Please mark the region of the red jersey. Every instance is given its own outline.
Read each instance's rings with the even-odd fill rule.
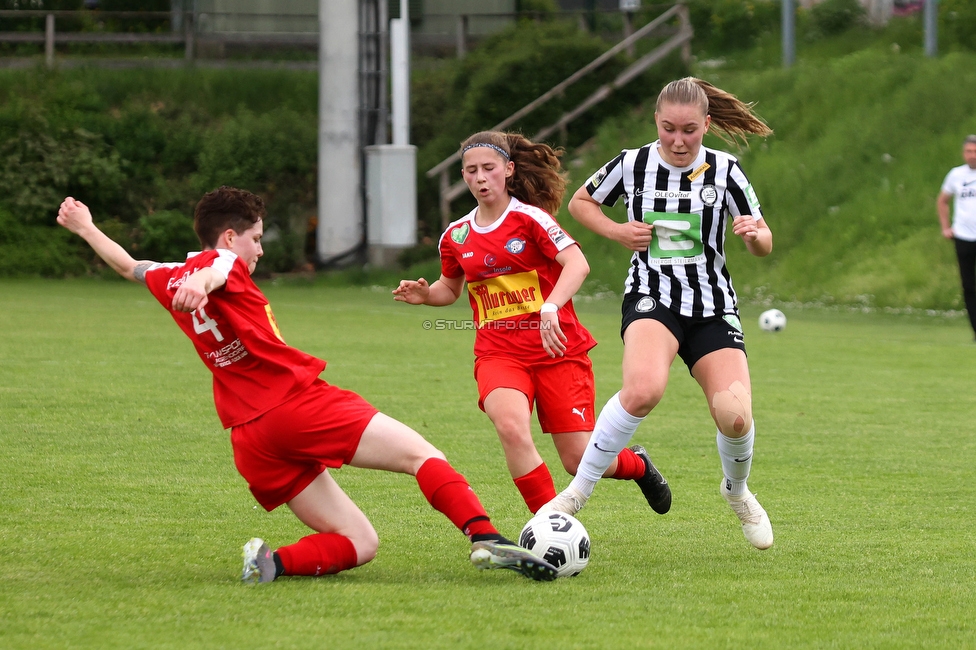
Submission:
[[[559,252],[576,243],[546,211],[519,201],[513,197],[505,212],[488,227],[478,226],[475,220],[476,209],[450,225],[440,238],[439,246],[442,274],[449,278],[465,277],[477,330],[474,349],[476,357],[495,356],[513,357],[526,362],[550,360],[542,345],[539,329],[541,322],[539,311],[559,278],[563,267],[554,259]],[[558,311],[560,327],[567,338],[565,356],[582,355],[597,344],[590,334],[579,322],[571,300]]]
[[[250,421],[285,401],[312,383],[325,368],[326,363],[284,343],[267,300],[252,280],[245,263],[229,250],[221,249],[189,254],[185,263],[154,264],[145,274],[146,284],[154,296],[171,314],[176,322],[193,343],[203,362],[212,373],[215,406],[224,428],[230,428]],[[172,311],[171,306],[176,289],[197,270],[210,266],[227,278],[225,285],[209,294],[207,305],[192,312]]]

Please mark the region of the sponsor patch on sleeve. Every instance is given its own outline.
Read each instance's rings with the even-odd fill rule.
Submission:
[[[552,243],[558,245],[562,240],[566,238],[566,235],[562,229],[558,225],[554,225],[547,230],[547,233]]]
[[[590,177],[587,183],[595,189],[600,185],[607,175],[607,169],[605,165],[602,167]]]
[[[755,209],[759,209],[759,201],[752,184],[748,184],[744,189],[745,194],[748,202],[751,208]]]

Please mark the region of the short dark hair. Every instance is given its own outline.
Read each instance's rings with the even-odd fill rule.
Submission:
[[[214,248],[221,234],[229,228],[239,235],[266,217],[265,204],[260,197],[248,191],[226,186],[222,186],[204,195],[195,207],[194,216],[194,229],[201,243],[204,248]]]

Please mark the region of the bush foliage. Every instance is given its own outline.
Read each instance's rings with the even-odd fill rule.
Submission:
[[[840,34],[863,21],[866,15],[865,9],[858,0],[824,0],[810,8],[810,14],[813,26],[822,35],[829,36]]]
[[[976,4],[970,0],[940,0],[939,8],[940,34],[944,34],[948,42],[962,47],[969,50],[976,50]]]
[[[62,240],[53,220],[63,196],[74,196],[91,207],[94,218],[138,258],[173,260],[198,247],[191,226],[193,206],[202,194],[224,184],[243,186],[263,196],[268,204],[268,245],[262,271],[290,271],[300,264],[308,220],[314,215],[317,154],[316,75],[308,73],[249,72],[244,83],[237,72],[152,70],[114,71],[81,69],[50,73],[38,70],[4,72],[0,77],[0,186],[10,189],[0,194],[0,205],[6,224],[15,221],[1,247],[18,247],[17,254],[0,265],[0,274],[64,275],[81,272],[94,260],[82,247],[58,248],[55,254],[40,250]],[[25,261],[19,251],[26,246],[43,262]]]
[[[685,4],[689,6],[690,18],[695,32],[694,45],[696,52],[704,52],[711,56],[721,56],[728,52],[753,47],[759,38],[765,35],[778,32],[781,19],[781,2],[777,0],[691,0]]]

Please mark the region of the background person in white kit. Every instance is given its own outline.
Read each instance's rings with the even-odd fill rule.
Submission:
[[[947,174],[937,199],[937,208],[943,236],[954,241],[961,279],[964,300],[974,334],[976,334],[976,135],[967,135],[963,145],[963,156],[965,164],[954,168]],[[952,221],[950,225],[950,202],[953,209]]]
[[[672,361],[679,355],[704,392],[717,430],[717,444],[724,476],[719,490],[741,522],[745,538],[757,549],[768,549],[774,541],[769,516],[746,486],[751,468],[755,430],[752,414],[750,378],[735,292],[725,263],[726,225],[732,220],[732,233],[741,238],[750,254],[761,257],[772,252],[772,235],[764,220],[757,197],[737,160],[727,153],[702,146],[703,137],[713,123],[720,130],[719,137],[729,143],[748,134],[767,135],[773,132],[751,112],[751,106],[699,79],[690,77],[669,83],[659,94],[655,114],[659,140],[632,150],[626,150],[595,173],[572,197],[568,211],[584,226],[634,251],[623,298],[621,335],[624,341],[622,389],[603,407],[575,478],[567,488],[542,509],[574,513],[586,503],[609,460],[629,442],[644,417],[658,404],[665,390]],[[628,223],[617,223],[603,213],[602,205],[613,205],[622,196],[628,208]]]

